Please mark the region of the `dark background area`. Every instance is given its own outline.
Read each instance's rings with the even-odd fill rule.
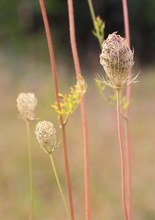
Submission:
[[[2,46],[20,47],[24,44],[25,46],[25,41],[32,40],[39,35],[44,32],[39,5],[39,1],[35,0],[12,0],[8,1],[4,0],[0,0],[0,41]],[[131,34],[131,42],[141,65],[144,64],[148,65],[153,64],[154,60],[155,42],[155,0],[129,0],[128,2]],[[62,53],[67,53],[69,47],[68,20],[66,0],[45,0],[50,21],[52,25],[52,31],[54,34],[55,40]],[[76,27],[76,31],[79,50],[81,51],[99,50],[98,44],[91,31],[93,27],[88,7],[87,0],[82,0],[80,1],[74,1]],[[124,35],[124,30],[122,6],[122,0],[98,0],[93,2],[96,14],[96,15],[100,15],[105,22],[106,26],[105,33],[105,38],[110,33],[117,31],[119,34]]]

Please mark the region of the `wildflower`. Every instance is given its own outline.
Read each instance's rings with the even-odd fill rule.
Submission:
[[[57,102],[53,105],[52,106],[56,112],[60,117],[60,115],[64,116],[64,124],[65,126],[69,118],[74,112],[79,105],[81,101],[82,98],[86,92],[87,86],[87,85],[83,77],[81,76],[77,79],[77,83],[72,87],[70,87],[70,92],[69,94],[65,94],[59,93],[60,101],[60,107],[59,107]]]
[[[17,100],[17,107],[19,112],[21,116],[24,120],[34,120],[35,118],[35,109],[37,105],[37,98],[36,98],[34,93],[20,93],[18,96],[16,102]]]
[[[122,38],[119,34],[118,36],[115,32],[111,34],[110,34],[107,39],[103,42],[102,47],[102,52],[100,56],[100,62],[104,69],[108,77],[108,81],[105,82],[109,84],[109,85],[113,87],[118,89],[122,87],[122,85],[128,82],[129,82],[129,74],[134,63],[133,58],[133,52],[129,47],[127,42],[125,38]]]
[[[56,134],[56,130],[53,124],[53,123],[43,120],[45,121],[41,121],[37,123],[35,131],[36,136],[39,144],[40,144],[40,148],[45,152],[51,154],[57,146]]]

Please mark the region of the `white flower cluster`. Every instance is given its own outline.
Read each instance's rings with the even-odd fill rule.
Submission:
[[[36,98],[34,93],[20,93],[18,96],[16,102],[17,100],[17,107],[19,112],[21,116],[24,120],[34,120],[35,118],[35,109],[37,105],[37,98]]]
[[[56,130],[54,126],[51,122],[47,121],[40,121],[36,126],[35,133],[39,144],[41,149],[45,152],[51,154],[54,150],[57,145],[56,134]]]

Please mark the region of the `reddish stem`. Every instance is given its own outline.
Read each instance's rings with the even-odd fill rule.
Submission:
[[[78,79],[81,75],[81,69],[79,59],[77,48],[76,41],[75,31],[74,16],[73,2],[72,0],[68,0],[68,9],[69,21],[70,37],[71,48],[72,50],[73,59],[75,70],[77,77]]]
[[[125,36],[127,40],[127,41],[130,48],[130,35],[129,22],[128,9],[127,0],[122,0],[123,9],[124,21]],[[126,95],[128,103],[130,102],[131,90],[131,84],[129,83],[127,87],[127,91]],[[129,73],[129,78],[131,75],[131,73]]]
[[[127,185],[128,203],[128,216],[129,220],[133,219],[132,218],[132,212],[131,208],[132,204],[132,180],[131,163],[131,146],[130,141],[129,124],[129,106],[126,111],[126,116],[127,120],[125,122],[125,131],[126,137],[127,161]],[[129,22],[128,9],[127,0],[122,0],[123,9],[124,21],[125,36],[127,40],[129,47],[130,45],[130,35]],[[130,103],[131,95],[131,85],[128,83],[126,91],[126,98],[128,103]],[[129,79],[131,76],[131,71],[129,74]]]
[[[90,200],[89,183],[89,151],[88,138],[88,134],[87,123],[86,114],[85,99],[83,98],[81,102],[81,113],[83,129],[84,148],[84,170],[85,186],[85,218],[86,220],[90,220]]]
[[[90,201],[89,182],[89,154],[88,135],[88,131],[86,115],[85,99],[83,98],[81,102],[81,114],[83,131],[84,149],[84,168],[85,186],[85,218],[86,220],[90,220]],[[78,53],[77,49],[75,32],[74,15],[73,2],[72,0],[68,0],[68,8],[69,20],[70,38],[72,52],[75,70],[77,78],[79,78],[81,75],[81,70]]]
[[[121,165],[122,181],[122,202],[125,218],[125,220],[128,220],[128,216],[126,202],[125,180],[125,157],[124,152],[123,139],[122,135],[121,120],[120,103],[120,90],[116,90],[117,100],[117,120],[118,130],[118,134],[120,149]]]
[[[125,120],[125,130],[126,146],[127,152],[126,156],[127,160],[127,187],[128,203],[128,219],[131,220],[132,218],[132,212],[131,208],[132,204],[132,179],[131,164],[131,146],[130,141],[129,126],[129,122],[128,118],[126,122]]]
[[[50,57],[51,67],[53,75],[54,83],[54,89],[55,93],[56,101],[58,105],[59,110],[61,110],[59,97],[58,94],[59,94],[58,83],[57,74],[55,57],[54,52],[52,38],[50,31],[50,29],[46,11],[44,0],[40,0],[40,5],[44,23],[46,34],[49,51]],[[70,176],[69,167],[68,155],[68,151],[66,135],[65,127],[63,125],[63,117],[60,117],[60,122],[62,129],[62,136],[63,142],[64,156],[65,166],[66,180],[68,192],[69,201],[70,209],[71,220],[74,220],[74,212],[73,205],[72,192]]]
[[[127,0],[122,0],[123,9],[124,21],[125,36],[127,40],[129,47],[130,45],[130,37],[129,22],[128,9]]]

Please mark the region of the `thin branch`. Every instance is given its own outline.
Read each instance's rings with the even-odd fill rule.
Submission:
[[[73,58],[75,70],[77,78],[79,78],[81,75],[81,69],[79,59],[77,48],[76,41],[75,31],[74,16],[73,2],[72,0],[68,0],[68,8],[69,22],[70,38],[71,47],[72,51]]]
[[[49,154],[50,159],[54,174],[56,181],[56,182],[58,186],[59,191],[62,198],[62,202],[63,201],[66,212],[68,219],[69,220],[70,220],[70,216],[67,205],[65,197],[61,186],[59,178],[57,172],[54,161],[52,154]]]
[[[30,127],[29,122],[28,120],[24,121],[26,122],[27,138],[28,152],[28,156],[29,172],[29,180],[30,196],[30,205],[29,216],[29,220],[32,220],[33,218],[33,190],[32,175],[32,155],[31,150],[30,135]]]
[[[48,45],[50,57],[51,67],[53,75],[54,83],[54,87],[55,95],[59,110],[61,110],[60,107],[60,102],[58,94],[59,94],[58,84],[57,75],[56,64],[54,52],[52,38],[51,34],[48,20],[47,15],[46,9],[45,7],[44,0],[39,0],[42,14],[45,28]],[[65,127],[63,125],[63,119],[64,118],[60,117],[60,122],[62,129],[62,136],[63,142],[64,156],[65,166],[66,180],[68,192],[69,202],[70,210],[71,220],[74,220],[74,211],[73,204],[72,191],[71,184],[69,167],[68,154],[68,149],[66,135]]]
[[[130,45],[130,37],[129,22],[128,9],[127,0],[122,0],[123,8],[124,22],[125,36],[127,40],[129,47]]]
[[[92,0],[88,0],[89,10],[90,8],[90,12],[92,19],[94,25],[95,22],[95,14],[92,2]]]
[[[84,149],[84,168],[85,186],[85,216],[86,220],[90,220],[90,201],[89,182],[89,154],[88,135],[88,131],[86,115],[85,99],[83,98],[82,97],[81,106],[81,114],[83,131]],[[68,0],[68,6],[69,24],[70,34],[70,38],[72,53],[74,64],[76,75],[78,79],[81,75],[81,69],[79,59],[76,42],[75,32],[74,15],[73,2],[72,0]]]
[[[132,171],[131,158],[131,145],[130,140],[129,123],[129,106],[126,110],[126,116],[127,120],[125,122],[125,133],[127,154],[127,185],[128,203],[128,214],[129,220],[133,219],[132,218],[132,182]],[[123,9],[124,21],[125,36],[127,40],[129,47],[130,45],[130,33],[129,22],[128,9],[127,0],[122,0]],[[126,91],[126,98],[128,103],[130,103],[131,95],[131,87],[130,83],[128,83]],[[129,74],[129,79],[131,76],[131,71]]]
[[[116,90],[117,100],[117,120],[118,130],[118,134],[120,149],[121,164],[122,180],[122,202],[125,218],[125,220],[128,220],[128,215],[126,203],[125,181],[125,158],[124,151],[123,140],[122,133],[121,122],[121,118],[120,101],[120,90]]]

